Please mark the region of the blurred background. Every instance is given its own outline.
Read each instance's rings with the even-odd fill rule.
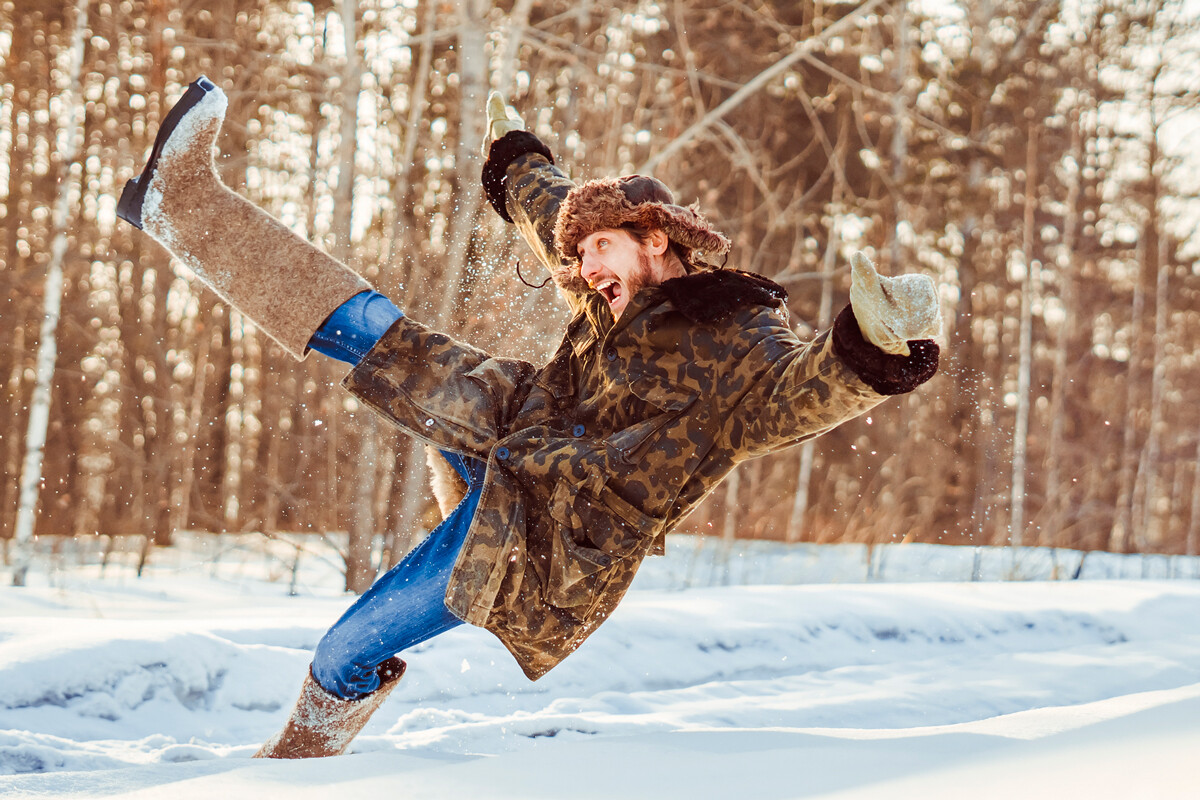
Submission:
[[[542,362],[554,349],[568,316],[553,287],[530,288],[544,278],[516,235],[485,203],[479,183],[485,95],[501,89],[574,178],[653,172],[734,240],[728,265],[764,274],[788,288],[795,327],[805,337],[827,326],[847,300],[850,252],[865,248],[885,274],[924,271],[941,284],[947,337],[937,378],[810,444],[744,465],[685,522],[681,533],[800,542],[1009,544],[1123,552],[1195,554],[1200,543],[1200,333],[1197,146],[1200,142],[1200,11],[1194,2],[953,1],[571,0],[317,0],[72,0],[0,0],[0,542],[6,562],[75,543],[138,540],[143,560],[180,531],[337,534],[349,589],[360,590],[437,523],[421,452],[336,387],[345,369],[316,355],[299,364],[198,285],[158,245],[114,216],[121,186],[141,169],[161,119],[194,76],[206,73],[231,99],[217,163],[226,183],[365,275],[410,315],[493,352]]]

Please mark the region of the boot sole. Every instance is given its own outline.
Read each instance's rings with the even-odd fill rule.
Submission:
[[[164,146],[184,116],[208,94],[218,88],[204,76],[200,76],[189,85],[185,93],[167,114],[157,135],[152,150],[145,167],[139,176],[126,182],[117,205],[117,216],[142,230],[142,208],[147,189],[153,177],[158,159]]]

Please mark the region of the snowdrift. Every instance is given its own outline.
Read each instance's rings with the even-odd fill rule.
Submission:
[[[699,586],[674,588],[699,557],[685,551],[660,562],[672,569],[647,574],[611,620],[569,660],[541,681],[528,683],[500,645],[482,630],[462,627],[406,653],[410,672],[344,757],[304,763],[251,761],[248,756],[284,720],[317,639],[351,600],[327,581],[290,598],[287,583],[266,583],[241,564],[238,578],[198,565],[162,568],[139,580],[117,571],[100,581],[93,567],[61,571],[28,588],[0,588],[0,795],[7,797],[328,797],[335,793],[401,792],[407,797],[1012,797],[1089,793],[1096,797],[1193,797],[1200,735],[1200,583],[1189,580]]]

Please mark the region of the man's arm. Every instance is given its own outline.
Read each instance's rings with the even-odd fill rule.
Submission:
[[[499,94],[493,92],[488,105],[488,137],[496,136],[486,144],[487,157],[482,174],[483,187],[490,204],[503,219],[516,225],[522,237],[561,290],[574,313],[580,310],[589,287],[578,275],[578,267],[559,258],[555,245],[554,229],[559,209],[574,184],[554,163],[552,152],[539,138],[523,129],[523,122],[512,112],[507,111]]]
[[[937,372],[939,349],[932,340],[910,341],[910,356],[886,353],[864,337],[850,305],[837,318],[833,327],[808,343],[802,343],[775,313],[764,310],[748,329],[755,334],[729,354],[730,371],[723,379],[730,390],[722,393],[729,403],[724,412],[723,432],[738,461],[789,447],[822,434],[878,405],[891,395],[910,392]]]
[[[910,392],[937,373],[940,351],[935,339],[941,335],[941,318],[936,286],[928,276],[917,274],[882,277],[862,251],[852,254],[851,302],[837,317],[831,331],[802,346],[782,319],[764,310],[759,319],[743,328],[750,344],[730,359],[734,374],[742,373],[725,396],[735,398],[727,417],[726,433],[739,457],[758,455],[811,438],[869,410],[888,396]]]
[[[409,434],[442,450],[461,453],[484,459],[500,439],[509,434],[509,425],[528,393],[535,366],[519,359],[497,358],[403,316],[397,319],[343,381],[343,385],[354,395]]]

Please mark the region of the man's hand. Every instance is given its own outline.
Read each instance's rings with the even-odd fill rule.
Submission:
[[[486,129],[482,148],[484,159],[488,157],[491,143],[510,132],[517,130],[525,130],[524,120],[519,116],[514,108],[506,105],[504,96],[499,91],[491,91],[489,95],[486,108]]]
[[[942,323],[935,284],[931,278],[925,275],[912,274],[895,277],[881,277],[867,256],[859,250],[852,255],[852,282],[850,292],[851,305],[861,331],[866,339],[884,351],[894,355],[910,356],[909,341],[935,338],[940,335]]]

